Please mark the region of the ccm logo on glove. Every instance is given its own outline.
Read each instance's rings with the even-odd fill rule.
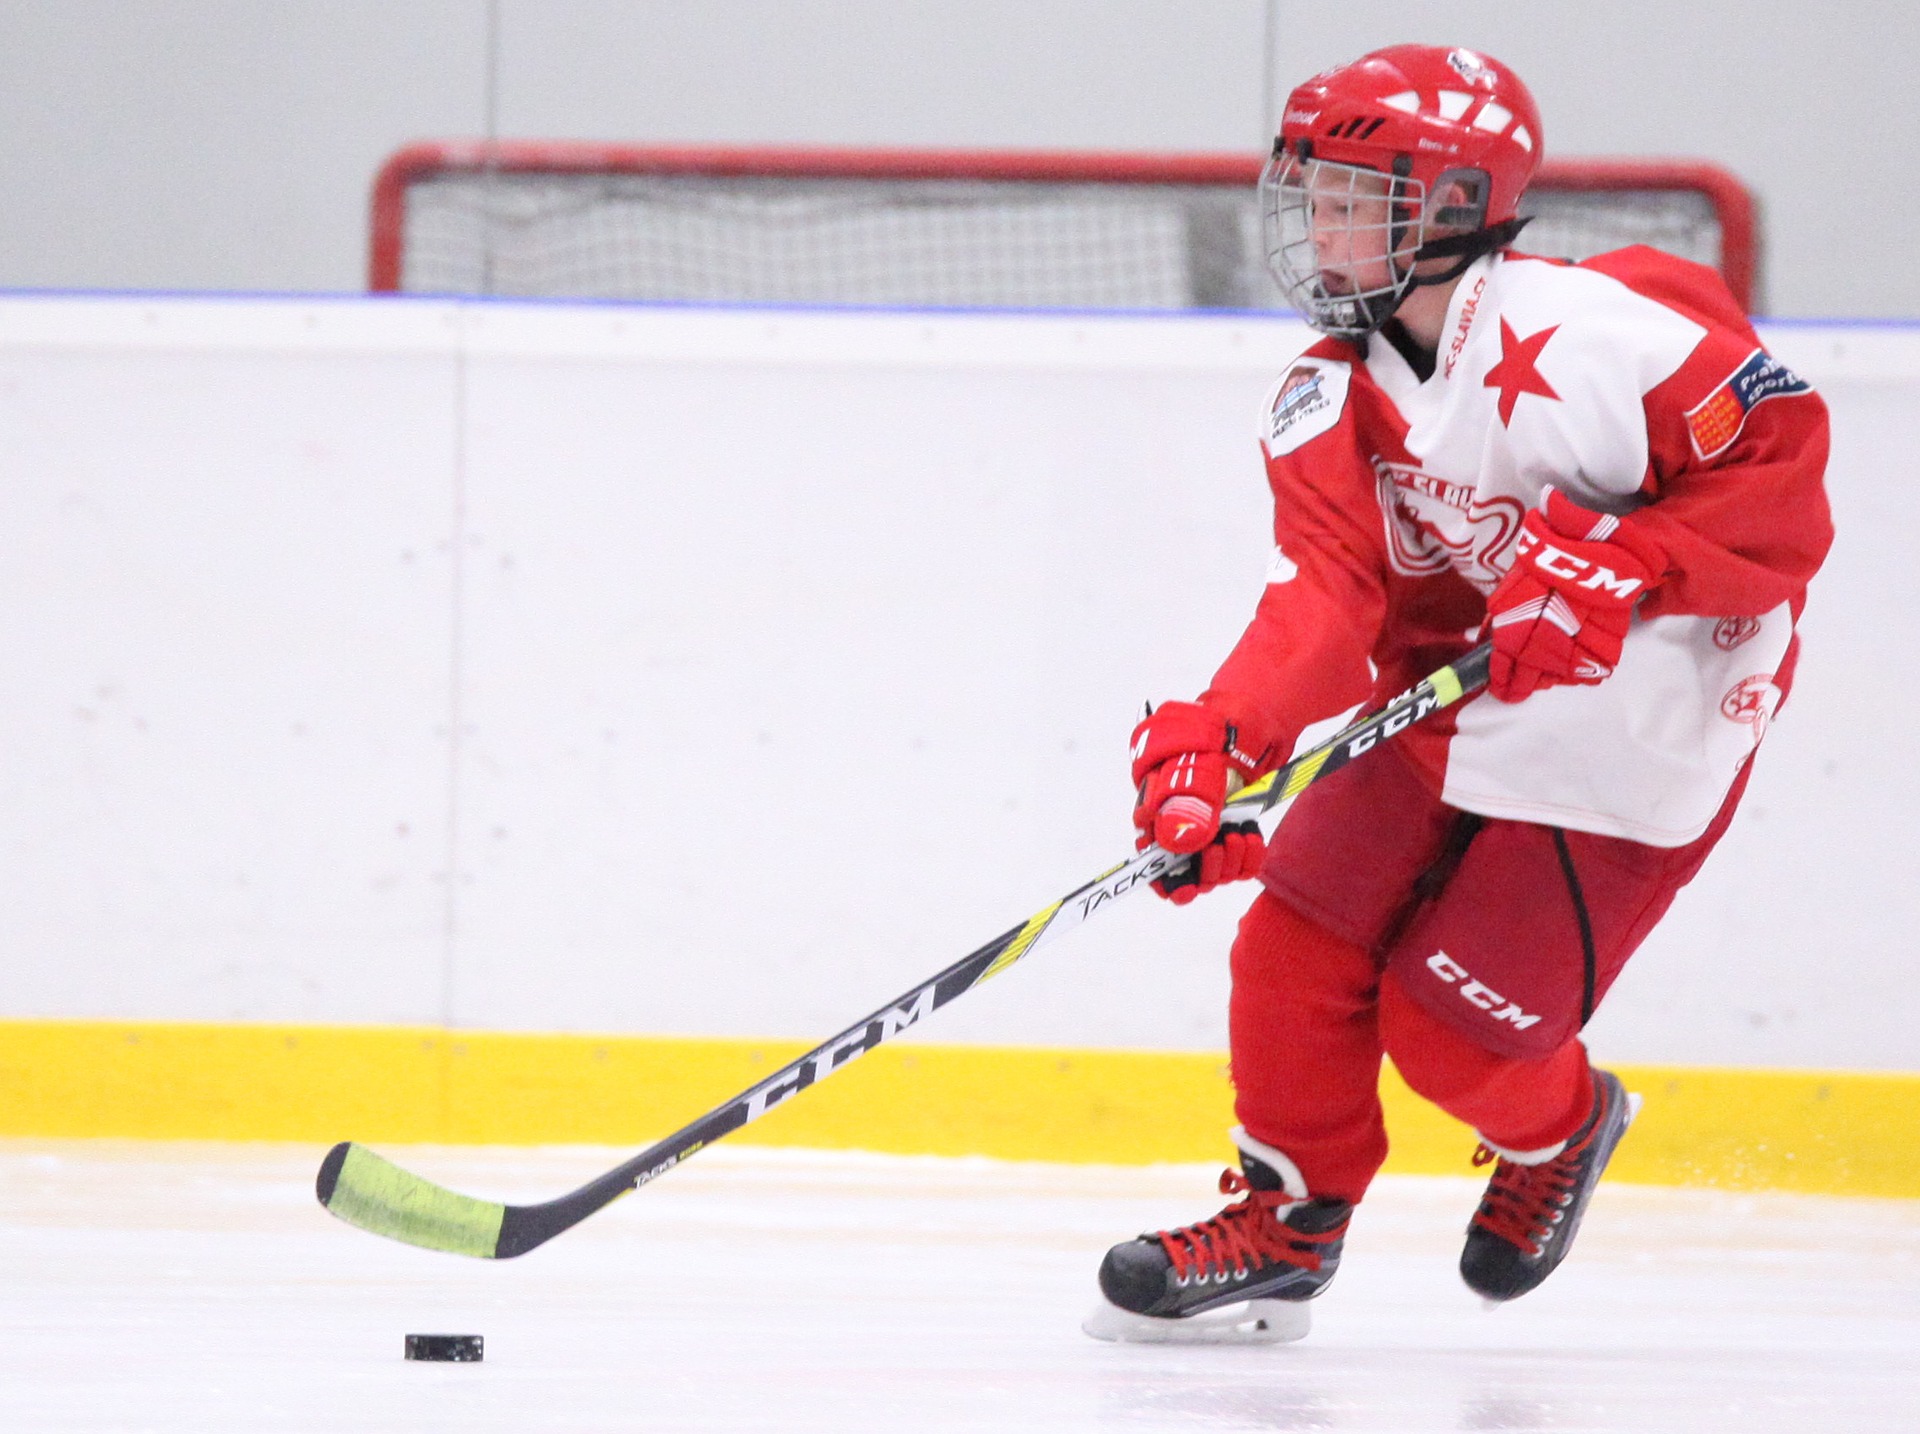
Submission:
[[[1643,577],[1622,577],[1608,567],[1592,563],[1541,538],[1531,526],[1523,526],[1516,543],[1517,558],[1531,561],[1540,573],[1572,583],[1580,589],[1609,593],[1622,598],[1631,598],[1647,585]],[[1604,522],[1617,525],[1618,519],[1603,514]],[[1605,524],[1596,524],[1597,530]]]

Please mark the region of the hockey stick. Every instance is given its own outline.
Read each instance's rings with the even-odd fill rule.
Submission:
[[[1015,963],[1041,944],[1078,926],[1112,901],[1178,870],[1187,859],[1153,846],[1079,888],[816,1048],[632,1158],[568,1194],[534,1205],[507,1205],[458,1194],[396,1166],[361,1145],[344,1141],[329,1152],[318,1171],[317,1196],[330,1213],[362,1229],[425,1248],[486,1258],[510,1258],[531,1250],[662,1174],[700,1149],[730,1134]],[[1262,813],[1377,745],[1486,685],[1490,647],[1484,644],[1231,798],[1227,809],[1241,815]]]

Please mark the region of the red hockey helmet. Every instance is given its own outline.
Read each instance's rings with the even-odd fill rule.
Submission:
[[[1510,243],[1520,227],[1516,205],[1541,162],[1542,130],[1536,102],[1516,74],[1495,59],[1461,48],[1402,45],[1379,50],[1309,80],[1292,91],[1262,184],[1269,263],[1292,301],[1312,325],[1332,334],[1363,335],[1386,322],[1411,287],[1453,278],[1477,257]],[[1414,274],[1417,262],[1451,257],[1459,261],[1438,273]]]

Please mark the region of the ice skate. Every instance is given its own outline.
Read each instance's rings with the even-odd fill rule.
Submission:
[[[1586,1124],[1555,1155],[1529,1163],[1483,1144],[1475,1157],[1476,1164],[1498,1161],[1480,1206],[1469,1227],[1459,1269],[1466,1284],[1493,1304],[1513,1299],[1538,1287],[1568,1254],[1584,1211],[1614,1150],[1638,1109],[1638,1097],[1628,1095],[1615,1075],[1603,1070],[1594,1070],[1595,1107]]]
[[[1343,1201],[1311,1199],[1292,1161],[1235,1129],[1244,1172],[1222,1172],[1220,1193],[1243,1197],[1212,1218],[1179,1229],[1144,1235],[1111,1248],[1098,1273],[1104,1300],[1082,1324],[1087,1335],[1110,1341],[1166,1343],[1279,1343],[1303,1338],[1311,1322],[1304,1302],[1321,1293],[1336,1272],[1352,1206]]]

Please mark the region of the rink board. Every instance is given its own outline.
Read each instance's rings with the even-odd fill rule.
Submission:
[[[310,1026],[87,1022],[0,1023],[0,1136],[522,1144],[645,1145],[735,1095],[809,1048],[797,1042]],[[963,1046],[904,1041],[875,1051],[736,1135],[743,1144],[1133,1165],[1227,1159],[1232,1100],[1224,1054]],[[1903,1135],[1920,1127],[1920,1075],[1618,1066],[1646,1105],[1613,1167],[1616,1178],[1639,1183],[1920,1198],[1920,1147]],[[1407,1174],[1464,1174],[1476,1141],[1472,1133],[1410,1093],[1388,1066],[1381,1086],[1393,1148],[1387,1170]]]
[[[0,908],[0,1018],[344,1025],[818,1039],[1129,854],[1126,738],[1142,702],[1199,691],[1252,610],[1270,555],[1270,510],[1253,431],[1260,399],[1309,334],[1284,316],[864,313],[438,301],[0,296],[0,648],[9,654],[0,832],[11,896]],[[1768,325],[1765,341],[1833,406],[1837,545],[1809,598],[1801,674],[1726,841],[1614,986],[1587,1034],[1603,1061],[1744,1068],[1920,1070],[1920,995],[1910,951],[1920,920],[1920,761],[1900,714],[1920,684],[1920,606],[1913,603],[1903,451],[1920,396],[1920,328]],[[1226,894],[1177,910],[1139,899],[941,1016],[939,1039],[980,1045],[1190,1051],[1226,1044],[1227,947],[1245,900]],[[1172,554],[1175,571],[1145,582],[1142,553]]]

